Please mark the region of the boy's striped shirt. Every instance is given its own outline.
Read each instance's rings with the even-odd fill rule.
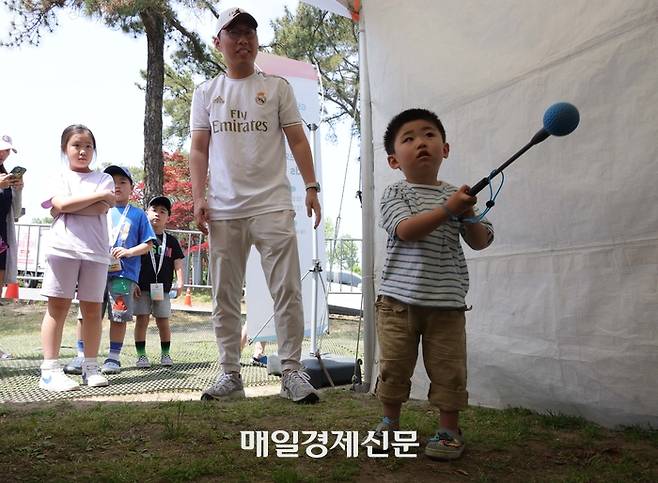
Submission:
[[[381,217],[380,226],[388,232],[387,256],[383,272],[379,293],[413,305],[428,306],[450,309],[465,309],[465,297],[469,287],[469,280],[467,266],[459,238],[464,232],[463,223],[455,221],[445,222],[423,239],[416,241],[403,241],[394,234],[399,223],[413,215],[436,208],[445,203],[450,196],[457,191],[456,187],[443,182],[436,186],[411,184],[403,180],[389,186],[385,189],[381,199],[380,208]],[[481,222],[490,232],[489,245],[493,240],[493,227],[485,217]],[[476,207],[475,212],[477,217],[478,211]]]

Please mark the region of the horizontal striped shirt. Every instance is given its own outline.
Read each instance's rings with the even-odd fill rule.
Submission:
[[[465,236],[464,224],[459,221],[449,221],[442,224],[426,237],[417,241],[403,241],[395,233],[400,222],[416,214],[434,209],[445,203],[450,196],[459,189],[442,181],[437,186],[411,184],[403,180],[390,185],[385,189],[381,199],[380,208],[381,219],[380,224],[388,233],[386,262],[383,271],[379,294],[389,296],[408,304],[449,309],[465,309],[465,297],[469,287],[469,279],[467,267],[459,236]],[[484,217],[481,221],[489,232],[489,245],[493,240],[493,225]],[[475,214],[480,215],[476,207]]]

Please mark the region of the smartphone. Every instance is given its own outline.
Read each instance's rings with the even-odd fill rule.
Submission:
[[[20,166],[16,166],[8,173],[12,175],[16,178],[21,178],[26,171],[26,168]]]

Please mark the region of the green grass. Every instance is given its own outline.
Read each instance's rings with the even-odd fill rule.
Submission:
[[[212,304],[212,298],[210,290],[211,289],[195,288],[191,290],[192,305],[194,306],[198,305],[203,306]],[[183,291],[182,298],[185,294],[185,291]]]
[[[257,458],[254,452],[240,449],[240,430],[335,431],[358,431],[361,441],[382,415],[380,406],[374,397],[339,389],[324,391],[319,405],[299,406],[278,397],[255,398],[229,403],[189,401],[143,403],[136,394],[134,403],[66,401],[0,405],[0,465],[3,481],[195,481],[279,482],[408,481],[540,481],[591,482],[658,481],[658,430],[633,426],[613,431],[577,417],[550,413],[540,414],[521,408],[497,410],[472,406],[462,413],[461,422],[467,441],[467,450],[461,460],[451,463],[430,461],[420,453],[415,459],[395,458],[371,459],[362,450],[357,458],[347,458],[343,451],[333,450],[326,458],[314,459],[306,456],[302,445],[297,459],[277,458],[271,444],[269,458]],[[40,360],[36,345],[43,306],[22,305],[0,308],[3,344],[26,348],[25,354]],[[438,414],[425,403],[411,402],[405,405],[401,420],[403,429],[416,431],[422,445],[436,432]],[[205,342],[211,332],[206,316],[177,314],[172,326],[179,347]],[[354,340],[355,322],[334,322],[331,337],[348,344]],[[75,343],[75,321],[71,317],[65,328],[64,345]],[[157,345],[157,330],[152,327],[147,338],[150,347]],[[126,371],[127,380],[137,372]]]
[[[583,420],[557,415],[543,415],[520,409],[497,410],[472,407],[463,413],[462,425],[468,442],[467,451],[460,461],[448,463],[431,461],[420,454],[416,459],[393,458],[371,460],[361,451],[358,458],[348,459],[343,451],[335,450],[323,459],[308,458],[300,445],[299,458],[289,459],[277,457],[271,444],[269,458],[256,458],[255,452],[240,449],[240,430],[335,431],[358,431],[362,439],[379,419],[380,405],[373,397],[337,389],[324,391],[321,403],[314,406],[300,406],[277,397],[255,398],[229,403],[192,401],[161,403],[101,403],[65,402],[52,404],[4,405],[0,412],[0,465],[11,480],[66,481],[75,476],[80,480],[123,481],[236,481],[325,482],[376,480],[389,481],[411,481],[415,478],[459,481],[658,481],[658,448],[655,431],[636,428],[612,431]],[[405,406],[402,421],[403,428],[417,430],[422,444],[435,431],[437,415],[425,403],[411,402]],[[596,428],[597,439],[592,439],[592,428]]]

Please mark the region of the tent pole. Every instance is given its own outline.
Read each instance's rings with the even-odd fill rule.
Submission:
[[[360,159],[362,178],[362,262],[363,266],[362,279],[364,331],[364,373],[363,388],[364,392],[369,392],[377,376],[373,374],[376,346],[374,312],[374,205],[374,171],[372,127],[371,102],[367,58],[365,24],[362,8],[359,23],[359,40],[360,78],[361,134]]]

